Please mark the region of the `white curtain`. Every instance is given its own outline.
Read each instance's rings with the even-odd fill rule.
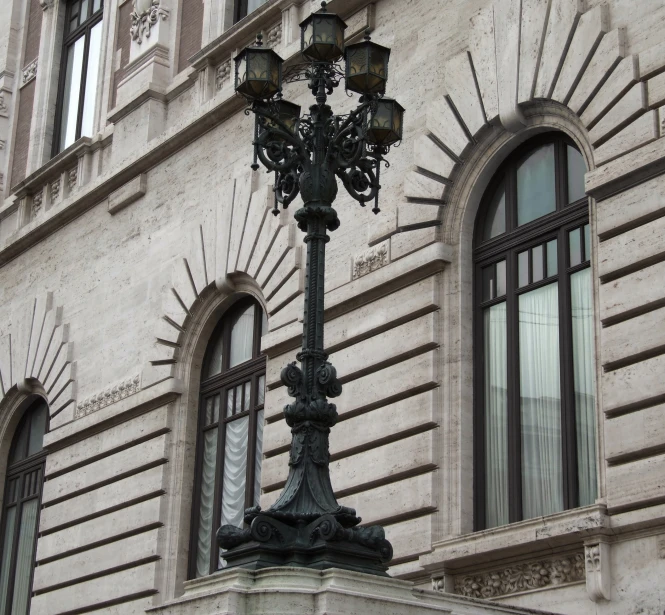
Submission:
[[[204,432],[204,447],[202,463],[202,475],[200,491],[200,504],[197,545],[196,573],[197,577],[208,575],[210,571],[210,553],[212,537],[212,531],[215,481],[217,448],[217,428]]]
[[[485,381],[484,386],[485,408],[485,457],[486,527],[493,527],[509,523],[508,502],[507,399],[507,340],[506,303],[501,303],[485,310],[484,315],[484,365]]]
[[[573,357],[577,440],[579,498],[581,506],[594,503],[597,493],[597,479],[595,443],[596,435],[595,406],[595,386],[593,334],[593,306],[591,282],[591,269],[588,268],[571,275],[571,290]]]
[[[232,327],[230,345],[230,356],[229,367],[231,368],[252,358],[252,353],[254,326],[254,314],[255,306],[251,305],[235,319]]]
[[[563,510],[562,466],[561,459],[561,402],[560,381],[558,285],[554,283],[519,296],[519,348],[520,370],[520,395],[522,442],[522,487],[523,515],[525,519],[554,513]]]
[[[224,455],[224,468],[222,502],[222,520],[221,525],[229,524],[242,528],[244,515],[247,460],[248,431],[249,417],[246,416],[240,419],[229,422],[226,426],[226,439]]]
[[[39,502],[36,498],[23,503],[22,508],[16,565],[11,615],[27,615],[30,589],[31,572],[36,531],[38,507]]]
[[[5,613],[6,609],[8,589],[9,589],[9,576],[13,546],[13,541],[16,511],[16,505],[6,510],[6,518],[1,565],[0,574],[0,613]]]

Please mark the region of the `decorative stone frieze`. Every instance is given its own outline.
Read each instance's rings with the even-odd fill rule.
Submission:
[[[359,255],[355,256],[353,260],[353,279],[359,278],[387,264],[388,262],[388,248],[386,243],[382,243],[367,250]]]
[[[0,150],[4,150],[5,146],[5,140],[0,139]]]
[[[527,591],[582,581],[585,579],[585,556],[581,552],[567,556],[514,564],[508,566],[502,569],[498,569],[471,575],[458,575],[454,577],[453,592],[457,594],[468,597],[479,598],[492,598]],[[433,589],[442,591],[444,586],[444,579],[433,579]]]
[[[217,66],[216,73],[216,77],[215,81],[217,90],[220,91],[226,82],[226,81],[230,79],[231,71],[231,61],[230,59]]]
[[[35,59],[23,69],[22,74],[22,86],[27,85],[31,81],[36,78],[38,63],[38,59]]]
[[[610,564],[610,545],[606,543],[602,542],[598,544],[585,546],[585,567],[587,592],[590,599],[595,602],[602,600],[609,600],[611,589]]]
[[[43,202],[43,191],[40,191],[34,194],[32,198],[32,215],[33,219],[37,214],[38,215],[41,210]]]
[[[9,110],[4,98],[4,94],[0,92],[0,117],[8,117],[9,113]]]
[[[166,20],[169,15],[169,10],[161,6],[161,0],[133,0],[134,9],[130,15],[131,21],[130,33],[131,39],[140,45],[144,38],[149,38],[152,27],[156,24],[159,19]]]
[[[54,2],[54,0],[39,0],[39,3],[42,9],[45,11],[52,7]]]
[[[77,185],[78,173],[78,165],[70,169],[67,173],[67,183],[68,189],[70,193],[75,190]]]
[[[275,47],[281,43],[282,37],[282,26],[281,22],[269,30],[266,39],[266,47]]]
[[[61,182],[60,177],[52,182],[50,186],[51,194],[51,202],[54,203],[58,200],[60,192],[60,186]]]
[[[77,404],[75,418],[79,418],[98,410],[139,392],[141,388],[140,383],[140,376],[138,374],[125,380],[118,384],[108,387],[101,392],[88,398]]]
[[[660,559],[665,559],[665,535],[658,537],[658,544],[657,542],[658,551],[658,555]]]

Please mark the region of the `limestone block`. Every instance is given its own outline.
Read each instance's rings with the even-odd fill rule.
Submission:
[[[269,280],[275,270],[288,251],[295,247],[295,224],[290,224],[287,226],[280,226],[277,234],[272,244],[269,248],[263,265],[257,275],[256,279],[260,286],[263,288]]]
[[[416,203],[439,204],[443,204],[443,192],[447,184],[434,176],[416,171],[406,174],[404,182],[404,193],[407,200]]]
[[[273,194],[271,186],[264,186],[255,193],[252,196],[248,211],[246,222],[238,257],[237,264],[238,271],[246,271],[253,251],[256,245],[257,239],[266,217],[269,211],[272,206]]]
[[[446,100],[447,99],[439,99],[432,104],[427,111],[426,122],[426,126],[429,133],[437,144],[442,144],[450,152],[455,156],[460,157],[469,143],[469,139]]]
[[[206,247],[204,243],[203,226],[197,223],[190,231],[187,238],[187,257],[183,259],[187,269],[187,275],[191,278],[192,284],[195,290],[198,297],[213,279],[208,277],[208,265],[206,257]]]
[[[608,509],[612,512],[639,508],[641,504],[658,499],[663,499],[663,477],[665,473],[665,454],[656,456],[619,465],[608,467],[606,472],[607,498]]]
[[[342,395],[334,400],[339,414],[360,413],[410,395],[438,386],[439,376],[435,371],[436,351],[430,351],[398,363],[344,384]],[[266,418],[281,416],[284,405],[291,401],[285,386],[266,392]],[[409,374],[409,378],[404,378],[404,374]]]
[[[417,518],[385,526],[386,538],[392,543],[394,551],[393,561],[397,563],[406,559],[414,559],[414,557],[427,552],[431,551],[432,537],[431,532],[432,520],[430,514]]]
[[[304,273],[299,269],[294,269],[292,274],[287,279],[273,295],[267,303],[268,316],[271,317],[304,291]]]
[[[441,208],[431,204],[420,204],[412,202],[398,206],[398,228],[400,233],[409,232],[420,229],[432,226],[441,226],[440,216]],[[394,235],[391,239],[391,241],[395,239]]]
[[[444,80],[448,94],[470,133],[475,134],[485,125],[486,120],[481,101],[478,96],[474,71],[470,54],[465,51],[444,62]]]
[[[57,392],[68,381],[69,371],[66,369],[71,365],[71,361],[73,357],[73,343],[61,344],[60,351],[55,356],[52,364],[42,381],[45,389],[49,395],[49,398]]]
[[[69,446],[52,452],[47,456],[45,476],[50,478],[67,471],[68,468],[109,455],[114,452],[168,431],[168,419],[167,406],[163,406],[150,412],[108,428],[100,433],[92,435],[84,440],[76,442]]]
[[[61,360],[61,355],[67,355],[70,348],[68,345],[69,341],[69,325],[65,324],[55,329],[51,342],[48,346],[37,372],[37,378],[43,383],[54,377],[57,373],[53,374],[56,363]]]
[[[38,296],[35,303],[34,319],[30,338],[28,344],[28,353],[25,371],[23,377],[28,377],[32,375],[37,358],[39,346],[41,345],[47,315],[53,311],[53,292],[48,292]]]
[[[661,42],[641,52],[639,56],[640,77],[644,80],[660,72],[662,72],[665,67],[665,42]]]
[[[536,84],[536,78],[541,60],[543,38],[548,26],[549,0],[522,0],[519,71],[518,103],[529,102],[534,96],[534,91]]]
[[[639,80],[639,70],[636,56],[629,56],[621,61],[592,99],[582,114],[581,119],[584,124],[590,128],[594,126]]]
[[[11,369],[14,382],[21,382],[25,376],[28,357],[28,353],[36,306],[36,298],[23,302],[23,304],[14,317],[12,324],[11,359]]]
[[[638,269],[647,264],[653,263],[659,260],[665,260],[665,217],[661,217],[618,235],[600,243],[598,249],[598,272],[602,282],[609,280]]]
[[[111,601],[118,602],[144,592],[154,590],[154,580],[157,567],[157,563],[150,563],[105,576],[102,581],[95,579],[32,597],[30,608],[31,615],[49,615],[53,612],[53,605],[57,603],[60,612],[96,609],[96,605]]]
[[[648,104],[650,108],[656,108],[665,104],[665,74],[660,74],[648,80],[647,84],[648,92]]]
[[[658,112],[654,110],[647,113],[638,118],[600,146],[595,149],[594,158],[596,164],[600,165],[632,151],[660,137],[659,130]]]
[[[83,491],[91,490],[96,486],[162,463],[167,460],[167,435],[161,435],[141,444],[119,452],[56,477],[45,483],[42,500],[44,504],[72,497]]]
[[[36,560],[41,564],[59,556],[63,557],[71,551],[82,550],[87,546],[103,541],[111,542],[114,537],[123,535],[127,532],[138,532],[142,529],[146,531],[161,525],[160,519],[161,497],[156,497],[149,500],[135,504],[109,514],[94,518],[71,527],[38,538]]]
[[[435,174],[441,178],[450,178],[456,163],[429,135],[422,135],[414,140],[414,161],[417,168],[425,169],[430,173]]]
[[[663,376],[665,365],[665,355],[660,355],[616,370],[604,373],[602,379],[604,405],[603,410],[608,414],[614,414],[652,405],[660,400],[665,393],[665,380]]]
[[[198,298],[198,291],[186,258],[176,258],[173,263],[171,282],[171,286],[174,290],[177,299],[188,312]],[[178,325],[182,326],[182,322],[173,321]]]
[[[665,295],[665,290],[661,283],[665,276],[665,263],[661,262],[624,276],[606,284],[600,286],[600,314],[603,324],[607,326],[621,319],[625,319],[649,310],[649,304],[656,302],[661,303]]]
[[[271,213],[266,216],[257,238],[255,248],[247,266],[246,271],[250,276],[256,279],[260,270],[268,256],[268,252],[281,229],[286,215],[275,216]]]
[[[270,330],[277,329],[286,325],[293,323],[299,319],[302,320],[302,316],[303,304],[299,294],[287,304],[282,307],[279,311],[268,319],[268,325]]]
[[[114,215],[140,198],[147,192],[147,175],[142,173],[117,190],[110,194],[108,198],[108,212],[112,215]]]
[[[226,276],[228,261],[229,246],[232,214],[233,212],[233,199],[235,192],[235,180],[230,180],[223,183],[220,187],[220,195],[216,202],[216,224],[215,279],[222,279]]]
[[[625,56],[625,28],[618,28],[603,36],[581,78],[567,104],[569,108],[578,114],[582,113],[609,76]]]
[[[11,335],[9,334],[0,337],[0,392],[4,396],[13,383],[11,368],[11,355],[10,351],[11,345]]]
[[[122,539],[116,542],[111,550],[107,545],[87,550],[59,560],[36,567],[34,575],[33,590],[40,593],[46,591],[51,587],[63,584],[69,584],[88,575],[97,575],[118,567],[129,566],[135,562],[145,563],[151,560],[155,561],[159,558],[158,547],[159,543],[158,530],[154,529],[137,535]]]
[[[56,328],[60,326],[62,322],[62,306],[46,311],[44,318],[40,338],[32,364],[29,371],[30,375],[39,379],[39,374],[45,360],[48,350],[53,342],[53,338],[55,334]]]
[[[566,105],[575,88],[581,79],[585,71],[608,28],[609,18],[607,6],[601,5],[594,8],[582,15],[576,29],[553,93],[553,98]]]
[[[518,105],[519,70],[520,14],[522,7],[522,0],[512,0],[501,4],[501,10],[495,11],[494,16],[496,29],[494,36],[496,58],[496,72],[491,77],[497,82],[499,114],[502,125],[509,131],[516,132],[525,126],[524,119]],[[488,114],[488,120],[494,118]]]
[[[548,23],[543,45],[543,51],[538,72],[534,94],[534,98],[551,98],[575,30],[583,11],[583,2],[579,0],[552,0],[549,14]]]
[[[162,464],[108,484],[43,509],[40,515],[40,532],[44,533],[52,531],[64,525],[69,525],[74,521],[81,522],[89,518],[99,516],[129,504],[154,497],[163,494],[164,464]]]
[[[269,301],[276,293],[295,272],[300,269],[302,261],[301,250],[299,246],[287,252],[262,290],[264,298]]]
[[[662,449],[665,444],[665,405],[660,404],[655,406],[608,419],[604,421],[604,430],[605,456],[610,463],[614,464],[642,455],[646,452]]]
[[[233,202],[233,211],[231,221],[227,273],[232,273],[237,270],[240,245],[242,240],[250,202],[253,196],[251,191],[252,187],[251,175],[245,175],[237,180]]]
[[[596,206],[597,216],[596,214],[597,232],[600,238],[604,239],[631,226],[646,222],[650,219],[665,214],[665,176],[659,176],[631,188],[621,193],[598,202]]]
[[[594,146],[598,146],[605,142],[610,138],[615,135],[634,120],[645,113],[648,107],[646,84],[642,83],[638,83],[633,86],[599,121],[589,132],[589,136],[591,141]]]
[[[494,6],[491,4],[470,17],[469,47],[484,109],[488,120],[490,121],[499,115],[499,104],[497,86],[497,55],[495,51],[495,36],[494,25],[495,19]]]

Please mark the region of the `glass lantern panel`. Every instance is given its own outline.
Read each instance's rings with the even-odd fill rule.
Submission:
[[[387,77],[387,54],[384,49],[381,49],[373,46],[369,51],[369,71],[374,74],[381,77],[385,80]]]
[[[518,225],[520,226],[555,211],[556,203],[554,145],[548,144],[538,149],[519,165],[517,172],[517,205]]]

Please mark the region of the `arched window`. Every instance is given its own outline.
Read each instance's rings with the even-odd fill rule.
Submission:
[[[27,615],[29,611],[33,569],[46,454],[43,448],[43,438],[47,428],[48,410],[46,403],[40,399],[29,407],[22,418],[17,429],[10,449],[4,493],[2,521],[2,547],[0,563],[0,615]]]
[[[261,307],[254,299],[247,298],[238,302],[222,318],[209,341],[203,364],[199,411],[193,527],[190,569],[190,578],[204,576],[221,568],[223,563],[215,539],[216,531],[221,525],[230,524],[242,527],[244,509],[259,504],[266,360],[260,353],[260,339],[266,328],[267,322]]]
[[[475,270],[475,435],[476,530],[493,527],[593,503],[597,495],[592,280],[590,266],[591,247],[588,216],[588,201],[584,192],[585,161],[571,140],[557,132],[529,141],[506,160],[487,189],[476,223],[474,252]]]

